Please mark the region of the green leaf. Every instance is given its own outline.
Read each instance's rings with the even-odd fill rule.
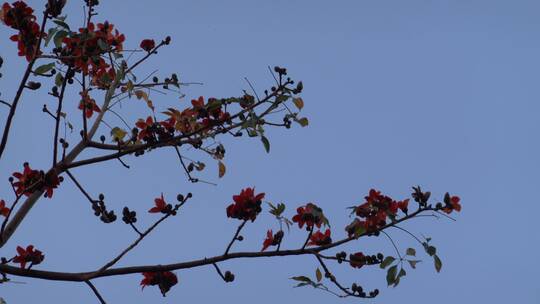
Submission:
[[[97,43],[100,49],[104,51],[108,50],[109,46],[101,39],[99,39],[98,38]]]
[[[322,279],[322,274],[319,268],[317,268],[316,271],[316,276],[317,282],[320,282]]]
[[[268,139],[264,136],[261,136],[261,140],[267,153],[271,152],[270,151],[270,143]]]
[[[441,272],[440,271],[442,267],[442,262],[439,257],[436,254],[432,257],[434,258],[434,262],[435,268],[437,272]]]
[[[45,47],[47,47],[49,43],[54,36],[58,30],[57,28],[50,28],[48,31],[47,35],[44,39],[45,43]]]
[[[289,278],[296,281],[304,282],[308,282],[308,283],[312,282],[311,279],[305,276],[296,276]]]
[[[410,256],[415,256],[416,254],[416,250],[413,248],[409,248],[406,250],[406,254]]]
[[[390,267],[387,272],[386,279],[388,286],[389,286],[395,283],[397,271],[397,265],[393,265],[395,266]]]
[[[304,107],[304,104],[303,99],[298,97],[299,98],[293,98],[293,100],[292,100],[295,106],[300,110]]]
[[[382,263],[381,261],[380,268],[383,269],[392,264],[395,260],[395,258],[391,256],[387,256],[383,261]]]
[[[297,122],[303,127],[305,127],[309,125],[309,122],[308,118],[304,117],[297,120]]]
[[[63,30],[57,32],[54,38],[54,41],[55,47],[61,47],[63,39],[68,35],[68,32]]]
[[[54,23],[68,30],[70,30],[70,28],[68,24],[61,20],[56,19],[58,20],[53,20]]]
[[[397,287],[399,285],[400,281],[400,279],[406,275],[405,269],[401,268],[397,276],[396,277],[394,284],[394,287]]]
[[[284,212],[285,208],[285,204],[281,203],[280,203],[276,206],[269,202],[267,202],[271,209],[269,212],[273,215],[277,217],[278,217]]]
[[[421,262],[421,260],[407,260],[411,267],[411,268],[416,269],[416,264],[419,262]]]
[[[294,286],[292,287],[295,288],[306,286],[311,284],[310,283],[304,282],[298,284]]]
[[[63,77],[61,73],[57,73],[55,77],[55,85],[58,87],[62,86],[63,81]]]
[[[37,74],[44,74],[49,71],[55,67],[55,63],[53,62],[54,63],[45,64],[40,66],[34,70],[34,73]]]

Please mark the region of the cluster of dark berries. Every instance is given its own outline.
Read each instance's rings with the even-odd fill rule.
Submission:
[[[99,200],[95,201],[92,202],[92,209],[94,210],[94,214],[95,216],[99,216],[101,221],[105,223],[110,223],[114,222],[117,218],[117,216],[115,215],[113,210],[109,211],[107,211],[104,201],[104,196],[105,195],[101,194],[99,196]]]
[[[226,271],[223,278],[225,282],[233,282],[235,278],[235,275],[229,271]]]
[[[128,207],[124,207],[123,210],[123,215],[122,220],[127,224],[137,223],[136,213],[136,211],[130,211]]]

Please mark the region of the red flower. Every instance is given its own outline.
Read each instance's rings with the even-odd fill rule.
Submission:
[[[52,198],[54,189],[58,188],[59,184],[63,181],[63,178],[57,174],[55,170],[53,170],[44,175],[44,179],[43,186],[45,190],[45,197]]]
[[[407,213],[408,209],[408,207],[409,199],[404,199],[406,200],[400,201],[398,202],[398,206],[399,208],[402,212]]]
[[[88,93],[88,90],[84,90],[83,92],[79,92],[82,98],[79,104],[79,109],[84,111],[85,113],[86,118],[91,118],[94,112],[101,112],[100,108],[97,105],[94,99],[91,98]]]
[[[293,216],[292,221],[298,223],[299,228],[302,228],[305,223],[308,229],[312,229],[314,225],[320,228],[322,224],[328,225],[328,221],[325,217],[323,213],[321,208],[312,203],[309,203],[305,206],[297,208],[297,215]]]
[[[144,140],[149,141],[154,138],[154,122],[151,116],[148,116],[146,120],[140,119],[136,122],[136,126],[140,129],[141,129],[138,134],[138,139],[140,140]]]
[[[449,214],[454,210],[458,212],[462,211],[461,210],[460,199],[458,196],[450,196],[449,193],[446,193],[444,199],[444,201],[446,205],[442,210],[446,213]]]
[[[201,95],[198,99],[194,99],[191,101],[192,105],[195,109],[200,109],[204,107],[204,97],[202,96]]]
[[[371,189],[368,196],[365,197],[365,202],[359,206],[355,207],[354,210],[357,216],[361,218],[365,218],[366,228],[369,231],[373,231],[385,225],[388,217],[394,220],[397,215],[398,209],[400,209],[404,212],[407,212],[408,204],[409,200],[408,199],[398,202],[387,196],[381,194],[381,192]]]
[[[143,272],[142,274],[144,277],[140,283],[143,290],[147,286],[153,286],[158,285],[163,296],[165,296],[172,286],[177,285],[178,281],[177,275],[169,271],[163,272]]]
[[[367,229],[367,224],[365,221],[361,221],[357,218],[355,218],[352,223],[351,223],[345,227],[346,232],[347,232],[349,237],[365,232]]]
[[[30,267],[29,268],[33,265],[35,265],[39,264],[44,260],[44,256],[41,251],[37,250],[34,250],[34,246],[33,245],[29,245],[25,249],[19,246],[16,248],[18,254],[13,258],[13,262],[15,263],[19,263],[21,268],[24,269],[26,265],[26,263],[31,263]]]
[[[155,41],[152,39],[145,39],[141,41],[140,46],[142,49],[148,52],[150,52],[155,46]]]
[[[254,188],[244,188],[239,195],[234,195],[233,198],[234,203],[228,206],[226,210],[228,217],[235,218],[241,220],[250,220],[253,222],[258,214],[262,211],[261,205],[262,201],[261,200],[265,197],[265,193],[254,194]]]
[[[319,231],[316,232],[312,234],[308,243],[307,246],[315,245],[316,246],[321,246],[330,244],[332,242],[331,237],[331,230],[327,229],[324,234]]]
[[[28,163],[24,163],[24,169],[22,173],[18,172],[14,172],[12,175],[19,180],[15,182],[14,181],[13,185],[16,189],[17,196],[23,194],[29,197],[36,189],[36,185],[42,181],[42,172],[35,170],[31,169]],[[35,187],[30,190],[31,187]]]
[[[366,264],[366,259],[365,255],[361,252],[356,252],[358,253],[351,254],[349,257],[350,262],[349,262],[351,267],[356,268],[360,268]]]
[[[36,18],[33,14],[33,9],[29,7],[22,1],[13,2],[13,8],[9,3],[4,3],[0,12],[0,19],[8,26],[20,32],[10,37],[10,40],[17,42],[19,51],[18,56],[25,56],[28,61],[32,60],[41,34],[39,25],[35,22]],[[38,55],[42,52],[38,52]]]
[[[161,197],[159,197],[154,200],[155,202],[155,207],[152,208],[147,212],[152,213],[161,213],[159,212],[166,214],[170,213],[172,210],[172,206],[171,204],[167,204],[164,199],[163,194],[161,194]]]
[[[168,131],[170,132],[174,132],[175,128],[176,120],[174,117],[172,117],[168,119],[160,122],[158,123],[164,128]]]
[[[263,243],[263,246],[261,252],[266,250],[269,246],[274,246],[278,245],[281,241],[284,233],[283,232],[282,230],[279,231],[275,234],[272,233],[272,230],[268,230],[267,232],[267,236]]]
[[[0,200],[0,215],[2,215],[6,217],[9,213],[10,209],[6,207],[5,202],[4,200]]]

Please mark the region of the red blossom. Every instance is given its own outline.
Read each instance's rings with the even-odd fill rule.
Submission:
[[[79,104],[79,109],[84,111],[85,113],[86,118],[91,118],[94,112],[101,112],[100,108],[97,106],[96,101],[89,96],[88,91],[89,90],[85,90],[81,92],[80,93],[80,94],[82,98]]]
[[[366,197],[364,203],[354,208],[354,210],[357,216],[365,219],[365,228],[369,231],[373,231],[385,225],[387,218],[395,219],[397,215],[398,209],[402,210],[405,214],[407,211],[409,199],[398,202],[387,196],[381,194],[381,192],[374,189],[371,189]]]
[[[280,230],[275,234],[273,234],[272,230],[268,230],[267,233],[266,239],[263,242],[263,246],[261,252],[266,250],[269,246],[274,246],[278,245],[281,241],[283,237],[284,234],[282,230]]]
[[[254,188],[244,188],[239,195],[234,195],[233,198],[234,203],[233,203],[226,208],[227,216],[231,218],[235,218],[241,220],[250,220],[253,222],[258,214],[262,210],[261,206],[262,200],[266,193],[260,193],[255,196]]]
[[[24,168],[23,172],[15,172],[11,175],[19,180],[15,182],[14,181],[13,185],[16,189],[17,196],[23,194],[29,196],[37,189],[35,188],[42,180],[42,172],[35,170],[31,169],[28,163],[24,163]],[[30,190],[31,187],[35,187],[34,188]]]
[[[142,49],[148,52],[150,52],[155,46],[155,41],[152,39],[145,39],[141,41],[140,46]]]
[[[8,26],[19,31],[19,33],[11,36],[10,40],[17,42],[19,51],[18,56],[25,56],[28,61],[32,60],[38,44],[39,38],[41,34],[39,26],[36,22],[36,18],[33,14],[33,9],[28,6],[25,2],[21,1],[12,2],[12,6],[8,3],[4,3],[0,12],[0,19]],[[38,52],[38,55],[42,52]]]
[[[17,254],[13,259],[13,263],[18,263],[22,269],[24,269],[27,263],[31,263],[30,268],[33,264],[34,265],[40,264],[44,259],[44,256],[41,251],[37,250],[35,250],[33,245],[28,245],[25,250],[24,248],[19,246],[16,248],[18,256]]]
[[[152,213],[162,213],[166,214],[172,211],[172,205],[166,203],[166,202],[162,193],[161,196],[157,198],[154,200],[155,204],[156,205],[147,212]]]
[[[148,116],[146,120],[140,119],[136,122],[136,126],[140,129],[141,129],[138,134],[138,139],[140,140],[144,140],[148,141],[149,139],[154,137],[154,122],[152,117]]]
[[[4,200],[0,200],[0,215],[2,215],[6,217],[7,217],[8,213],[9,215],[10,209],[6,207],[6,204]]]
[[[201,96],[197,99],[194,99],[191,101],[192,105],[195,109],[199,109],[203,107],[204,107],[204,98],[205,97]]]
[[[456,210],[454,211],[460,212],[462,207],[461,208],[460,199],[458,196],[450,196],[447,192],[445,195],[444,201],[446,205],[442,210],[446,213],[449,214],[453,211]]]
[[[175,273],[168,271],[163,272],[143,272],[142,274],[144,277],[140,283],[143,290],[147,286],[153,286],[158,285],[163,296],[170,290],[170,288],[178,283],[178,279]]]
[[[297,214],[293,216],[292,221],[298,223],[299,228],[302,228],[305,223],[308,229],[312,229],[314,225],[320,228],[322,224],[328,225],[328,221],[325,217],[323,213],[321,208],[312,203],[309,203],[304,206],[297,208]]]
[[[365,255],[361,252],[356,252],[358,253],[350,254],[349,258],[350,262],[349,262],[351,267],[356,268],[360,268],[366,264],[366,259]]]
[[[44,177],[43,186],[45,190],[45,197],[50,198],[52,198],[54,189],[58,188],[59,184],[63,181],[63,178],[57,174],[55,170],[54,170],[47,172]]]
[[[123,49],[123,43],[125,40],[125,36],[114,29],[114,25],[107,22],[96,24],[89,23],[87,28],[80,28],[78,32],[72,32],[62,40],[63,45],[58,55],[62,57],[62,62],[72,67],[77,71],[92,77],[91,84],[101,88],[107,88],[109,83],[115,78],[115,71],[101,56],[108,52],[120,53]]]
[[[330,229],[327,229],[324,234],[320,231],[315,232],[311,235],[310,240],[307,244],[307,246],[321,246],[330,244],[332,242],[331,237],[331,233]]]

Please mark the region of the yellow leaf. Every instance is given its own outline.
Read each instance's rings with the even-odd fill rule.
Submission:
[[[309,125],[309,121],[305,116],[304,118],[300,118],[298,121],[299,124],[303,127],[305,127]]]
[[[317,282],[320,282],[322,279],[322,274],[319,268],[317,268],[316,271],[316,276]]]
[[[226,172],[226,168],[223,162],[219,161],[218,163],[219,173],[219,178],[220,178],[224,176]]]

